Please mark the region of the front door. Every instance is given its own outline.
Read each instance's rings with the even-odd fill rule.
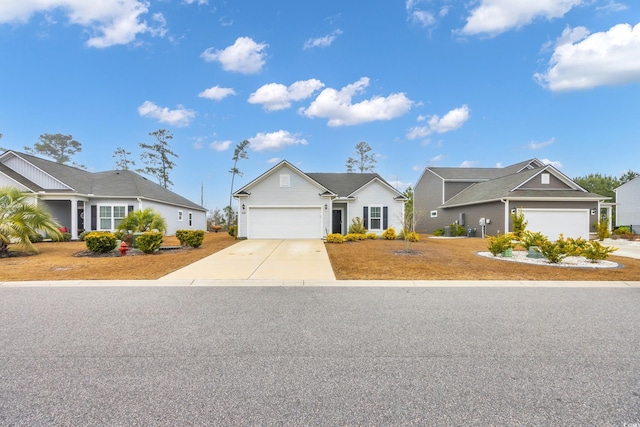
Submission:
[[[84,208],[79,208],[77,211],[77,228],[80,230],[84,230]]]
[[[342,232],[342,210],[340,209],[334,209],[332,212],[332,233],[336,233],[341,234]]]

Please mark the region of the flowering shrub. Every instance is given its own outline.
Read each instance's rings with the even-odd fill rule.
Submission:
[[[345,237],[341,234],[337,233],[333,233],[326,236],[326,240],[325,238],[326,243],[342,243],[345,241]]]
[[[373,232],[370,232],[366,234],[366,238],[370,240],[374,240],[378,239],[378,235],[377,234]]]

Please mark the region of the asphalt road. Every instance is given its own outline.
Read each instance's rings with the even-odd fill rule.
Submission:
[[[0,425],[283,425],[483,425],[640,425],[640,288],[429,288],[173,287],[37,288],[0,288]]]

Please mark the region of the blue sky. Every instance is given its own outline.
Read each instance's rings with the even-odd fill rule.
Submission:
[[[34,144],[42,133],[72,134],[84,148],[73,160],[96,172],[115,168],[114,150],[119,146],[129,150],[141,168],[139,142],[154,142],[148,133],[163,128],[173,132],[172,148],[179,156],[172,174],[173,190],[199,203],[203,184],[206,208],[222,208],[228,203],[234,145],[247,138],[250,142],[249,159],[238,163],[244,176],[236,179],[236,190],[284,158],[306,172],[345,172],[345,162],[358,142],[366,140],[377,157],[376,171],[402,191],[416,182],[425,166],[495,167],[535,157],[553,164],[571,178],[597,172],[617,176],[628,170],[639,171],[640,55],[640,4],[630,0],[496,0],[316,1],[112,0],[5,0],[0,3],[0,129],[2,147],[19,150]]]

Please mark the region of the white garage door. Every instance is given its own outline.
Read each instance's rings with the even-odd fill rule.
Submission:
[[[565,209],[521,209],[527,223],[526,229],[533,232],[540,232],[551,240],[556,240],[561,233],[566,238],[570,237],[575,238],[581,237],[585,239],[589,239],[589,210]]]
[[[248,228],[247,230],[249,239],[277,239],[318,238],[322,238],[322,211],[320,207],[294,207],[278,208],[250,207],[247,213]]]

